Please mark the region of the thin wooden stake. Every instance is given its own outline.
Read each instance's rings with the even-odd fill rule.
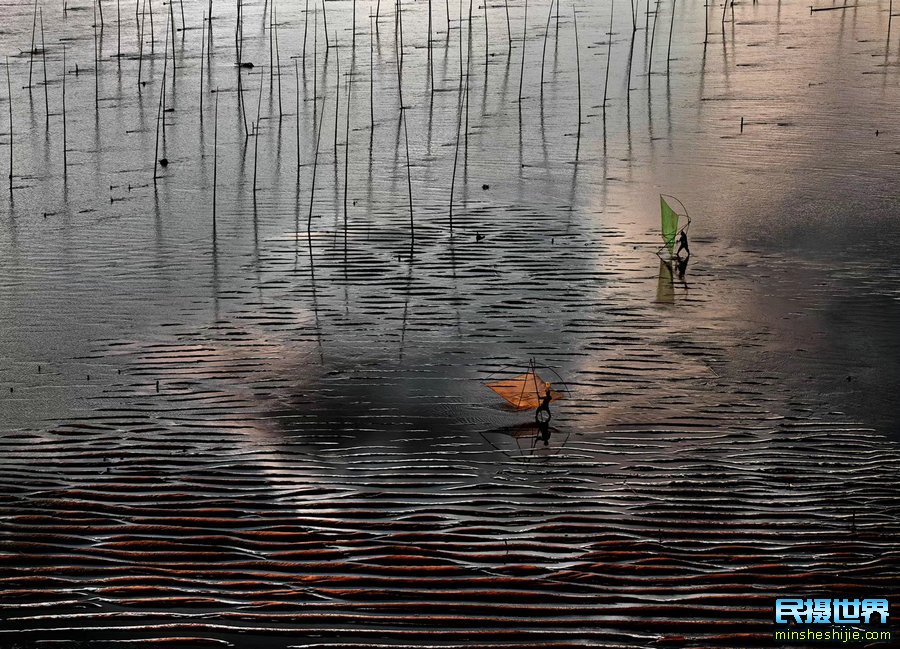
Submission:
[[[199,97],[199,114],[201,125],[203,121],[203,81],[204,59],[206,40],[206,13],[204,10],[203,14],[203,18],[201,26],[202,31],[201,34],[201,45],[200,68]]]
[[[120,67],[121,65],[121,9],[120,5],[122,0],[116,0],[117,12],[117,57]]]
[[[260,86],[258,96],[258,102],[256,118],[254,129],[254,157],[253,180],[253,194],[255,198],[257,190],[257,174],[258,152],[259,133],[261,105],[263,90],[263,84],[262,71],[260,74]]]
[[[527,14],[528,0],[525,0],[523,25],[522,48],[522,57],[520,71],[520,77],[518,97],[519,111],[521,117],[521,109],[522,93],[524,74],[524,68],[526,49],[527,19]]]
[[[508,34],[508,54],[511,54],[512,50],[513,41],[512,40],[511,29],[508,0],[504,0],[505,9],[507,26]]]
[[[671,55],[670,56],[671,49],[672,39],[674,28],[675,10],[676,4],[676,0],[673,0],[672,5],[672,12],[670,22],[670,29],[668,41],[667,52],[667,74],[668,74],[670,65]]]
[[[345,153],[343,197],[344,227],[344,247],[346,253],[348,226],[348,190],[349,168],[349,158],[350,144],[349,140],[350,132],[351,101],[352,81],[353,76],[352,63],[353,59],[351,59],[351,68],[347,83],[347,98],[345,136]]]
[[[295,80],[296,88],[295,92],[296,104],[296,140],[297,154],[296,177],[296,182],[299,190],[299,182],[301,163],[301,159],[300,112],[300,86],[299,69],[296,58],[294,59],[295,75]]]
[[[543,100],[544,71],[545,65],[546,48],[549,29],[554,4],[554,0],[551,0],[550,6],[549,6],[543,41],[541,66],[540,89],[540,96]]]
[[[31,89],[32,85],[32,72],[34,59],[35,41],[36,36],[37,16],[38,11],[37,0],[35,0],[34,5],[32,30],[31,37],[31,45],[30,50],[28,88]]]
[[[334,155],[337,156],[338,131],[339,119],[339,98],[340,94],[339,90],[340,76],[340,53],[338,48],[337,35],[336,38],[335,44],[336,54],[336,80],[335,115],[334,138]]]
[[[275,32],[275,53],[276,57],[278,97],[279,115],[279,122],[282,120],[283,116],[282,91],[280,57],[278,32],[277,9],[273,1],[273,10],[275,18],[274,26]]]
[[[577,73],[578,99],[578,119],[577,140],[580,144],[581,127],[582,117],[582,93],[580,67],[580,55],[577,22],[577,16],[575,7],[573,4],[573,18],[575,34],[576,65]]]
[[[216,228],[217,200],[217,141],[218,119],[218,111],[219,95],[218,88],[217,86],[214,114],[214,153],[213,186],[212,208],[213,226],[213,234],[215,238]]]
[[[410,216],[410,226],[411,244],[414,244],[415,237],[414,224],[413,201],[411,182],[411,167],[410,163],[407,125],[405,115],[405,109],[401,108],[401,116],[403,120],[404,131],[405,139],[406,159],[407,176],[408,184],[409,208]]]
[[[603,105],[603,113],[605,117],[607,103],[609,75],[611,64],[611,52],[613,33],[614,1],[614,0],[611,3],[610,23],[608,37],[608,49],[604,84]]]
[[[13,152],[14,148],[13,131],[13,114],[12,105],[13,103],[9,59],[7,55],[6,60],[6,71],[8,90],[9,126],[9,186],[10,194],[12,194],[13,188]]]
[[[46,129],[49,134],[49,104],[47,72],[46,57],[46,50],[44,38],[44,31],[42,17],[42,7],[40,13],[41,46],[42,54],[43,73],[44,81],[45,108],[46,122]]]
[[[63,132],[63,148],[64,176],[67,174],[67,127],[66,104],[66,48],[63,44],[63,66],[62,89],[62,110]]]

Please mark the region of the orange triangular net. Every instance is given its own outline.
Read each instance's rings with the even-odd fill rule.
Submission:
[[[534,370],[529,369],[526,373],[513,377],[487,383],[487,387],[494,391],[516,409],[536,409],[541,403],[547,388],[552,386],[543,380]],[[551,389],[551,396],[554,401],[563,398],[562,394]]]

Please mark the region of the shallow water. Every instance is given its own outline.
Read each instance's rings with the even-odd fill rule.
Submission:
[[[402,88],[407,137],[399,117],[395,7],[383,2],[370,57],[369,4],[358,3],[355,48],[350,2],[328,0],[328,57],[319,12],[315,58],[310,8],[305,62],[301,3],[277,4],[280,82],[270,71],[268,4],[244,5],[243,71],[235,67],[234,6],[215,6],[210,56],[202,43],[203,3],[173,7],[175,74],[168,62],[165,123],[155,184],[153,166],[168,6],[156,6],[140,49],[133,6],[122,6],[121,58],[114,6],[105,4],[96,76],[91,4],[44,7],[50,128],[47,133],[40,48],[28,90],[32,4],[6,7],[0,41],[11,54],[13,186],[0,207],[0,368],[3,490],[2,641],[170,639],[170,643],[432,645],[769,646],[771,605],[776,593],[896,593],[897,370],[896,195],[900,137],[889,118],[900,97],[898,31],[887,41],[887,3],[812,13],[798,3],[737,4],[722,28],[721,7],[711,7],[706,47],[702,5],[660,5],[659,15],[617,4],[610,50],[607,3],[577,8],[583,100],[580,139],[572,7],[548,19],[548,4],[530,5],[522,62],[523,2],[510,2],[511,51],[503,3],[489,4],[486,58],[483,6],[473,5],[470,58],[459,7],[433,3],[432,94],[425,3],[402,5]],[[556,405],[548,447],[482,386],[487,375],[534,358],[565,376],[573,397]],[[656,257],[659,192],[677,195],[691,210],[692,255],[684,283],[672,278]],[[452,237],[449,210],[457,134],[461,59],[470,81],[454,186]],[[62,164],[62,43],[66,43],[67,161]],[[612,59],[605,116],[602,105],[608,50]],[[351,81],[349,147],[345,137],[348,77]],[[1,156],[9,153],[9,123],[3,124]],[[216,166],[217,214],[213,230],[212,181]],[[249,132],[237,103],[239,73]],[[335,79],[341,92],[335,129]]]

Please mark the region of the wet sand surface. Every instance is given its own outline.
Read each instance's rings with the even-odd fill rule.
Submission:
[[[508,51],[503,4],[489,4],[486,67],[483,6],[473,6],[468,122],[460,139],[451,237],[448,211],[459,110],[459,7],[434,3],[434,95],[427,65],[427,4],[403,6],[403,100],[409,136],[415,241],[411,243],[404,130],[399,115],[394,4],[384,2],[373,50],[375,130],[370,133],[368,3],[358,5],[356,54],[351,56],[351,2],[328,0],[328,29],[340,45],[313,60],[311,7],[305,71],[302,63],[303,8],[277,4],[282,94],[269,70],[269,22],[262,3],[245,4],[245,70],[234,66],[234,7],[216,7],[211,64],[204,60],[204,109],[199,112],[202,6],[187,5],[175,37],[176,81],[167,90],[165,166],[152,182],[167,8],[155,6],[155,34],[144,33],[141,92],[133,5],[123,9],[123,57],[118,61],[115,9],[107,6],[95,87],[91,4],[45,7],[51,131],[46,135],[42,84],[27,87],[32,5],[15,3],[0,35],[13,75],[14,190],[0,206],[0,645],[166,646],[675,647],[772,646],[772,604],[779,595],[898,596],[898,439],[894,401],[900,382],[896,180],[900,165],[900,135],[888,118],[900,98],[900,43],[887,41],[887,3],[812,14],[798,3],[737,4],[721,30],[721,7],[711,7],[705,49],[703,7],[676,7],[669,74],[665,65],[671,5],[650,13],[639,3],[634,45],[629,7],[616,3],[606,117],[602,108],[610,6],[578,7],[583,109],[579,141],[572,8],[547,23],[548,4],[529,5],[525,71],[521,71],[523,4],[510,2],[512,53]],[[572,397],[555,405],[549,444],[536,439],[529,414],[510,412],[483,384],[495,371],[524,366],[531,357],[565,377]],[[692,211],[691,259],[683,282],[657,259],[659,192],[678,195]],[[63,175],[61,128],[62,42],[67,46],[68,162]],[[247,137],[236,97],[238,73],[251,122],[262,87],[259,131]],[[350,146],[345,145],[346,79],[352,69]],[[312,201],[315,118],[323,131]],[[219,87],[218,155],[213,153],[214,88]],[[545,28],[549,33],[542,95],[539,68]],[[218,193],[215,235],[211,205],[214,158]],[[349,150],[347,220],[344,226],[344,156]],[[333,113],[337,75],[341,77],[338,130]]]

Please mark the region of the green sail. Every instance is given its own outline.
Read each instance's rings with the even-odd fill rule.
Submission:
[[[661,231],[663,239],[671,254],[674,247],[676,235],[678,230],[679,216],[668,204],[662,196],[660,196],[661,208]]]

